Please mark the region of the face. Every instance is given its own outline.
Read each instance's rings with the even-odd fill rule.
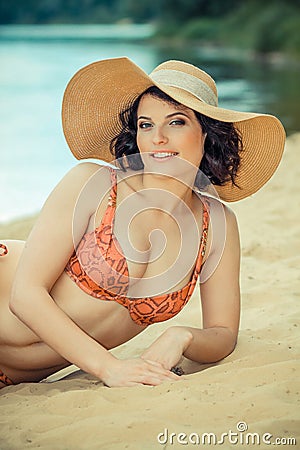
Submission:
[[[162,169],[164,165],[175,163],[176,159],[189,163],[198,168],[202,159],[205,137],[200,124],[196,117],[194,111],[182,105],[173,105],[150,95],[145,95],[140,101],[137,113],[137,144],[142,156],[147,152],[149,160],[156,164],[159,164]]]

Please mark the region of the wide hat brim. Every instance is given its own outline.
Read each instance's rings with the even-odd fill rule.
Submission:
[[[156,86],[180,103],[211,118],[226,122],[232,122],[241,134],[243,143],[243,150],[240,155],[241,161],[236,180],[237,187],[230,182],[222,186],[214,186],[221,200],[232,202],[245,198],[258,191],[273,175],[281,160],[285,142],[285,131],[280,121],[272,115],[234,111],[207,104],[184,89],[156,82],[147,74],[130,60],[124,57],[98,61],[82,68],[75,74],[68,84],[65,91],[62,106],[62,120],[64,135],[71,151],[77,159],[95,158],[110,162],[115,159],[110,151],[110,142],[121,130],[121,125],[118,114],[125,109],[143,92],[151,86]]]

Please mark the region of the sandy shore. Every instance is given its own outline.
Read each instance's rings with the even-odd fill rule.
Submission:
[[[300,208],[299,202],[300,170],[299,157],[300,133],[289,137],[282,163],[272,180],[257,194],[232,206],[238,217],[242,244],[242,272],[241,276],[242,304],[241,330],[238,345],[234,353],[220,363],[209,367],[183,361],[183,366],[189,374],[185,380],[156,387],[108,388],[92,377],[77,370],[56,382],[26,383],[0,390],[0,449],[96,449],[159,449],[206,447],[201,443],[202,433],[214,433],[219,441],[223,433],[238,433],[224,437],[224,445],[219,444],[223,449],[252,448],[272,448],[266,442],[275,443],[275,438],[297,439],[297,445],[285,445],[285,448],[300,448],[299,306],[300,280],[299,273],[300,253],[299,230]],[[114,351],[121,358],[138,356],[160,331],[170,326],[171,322],[151,327],[141,335]],[[0,237],[25,239],[35,219],[35,217],[0,226]],[[171,323],[198,326],[200,322],[198,290],[188,305]],[[205,440],[207,448],[214,439],[212,435]],[[158,443],[158,433],[163,433]],[[196,445],[198,436],[201,444]],[[171,433],[177,433],[172,439]]]

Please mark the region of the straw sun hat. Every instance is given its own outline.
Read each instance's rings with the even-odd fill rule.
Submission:
[[[226,201],[237,201],[254,193],[259,189],[271,178],[281,159],[285,141],[285,132],[281,123],[276,117],[269,115],[235,111],[218,107],[217,90],[214,81],[207,73],[192,65],[181,61],[168,61],[161,64],[148,75],[130,60],[124,57],[99,61],[82,68],[73,76],[65,90],[62,108],[62,120],[65,137],[72,152],[77,159],[96,158],[111,162],[114,158],[109,149],[110,142],[121,129],[119,113],[126,108],[144,91],[151,86],[156,86],[181,104],[210,117],[225,122],[232,122],[242,135],[244,149],[241,153],[241,163],[236,180],[238,187],[229,182],[222,186],[215,186],[220,198]]]

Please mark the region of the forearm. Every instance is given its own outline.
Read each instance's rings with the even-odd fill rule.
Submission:
[[[35,288],[26,293],[21,296],[15,293],[11,300],[10,307],[13,313],[23,322],[45,343],[66,360],[83,370],[100,378],[105,374],[106,365],[111,361],[115,359],[108,351],[76,325],[56,304],[44,288]],[[36,300],[33,303],[32,299]]]
[[[234,350],[236,343],[236,337],[230,329],[225,327],[215,327],[203,329],[188,327],[177,327],[177,332],[182,334],[182,339],[188,342],[183,353],[185,357],[191,360],[202,363],[209,363],[218,361],[229,355]]]
[[[161,364],[156,364],[150,361],[145,361],[140,358],[135,358],[124,360],[117,359],[112,355],[103,347],[82,330],[61,310],[47,293],[39,288],[31,289],[30,295],[33,295],[35,290],[35,302],[33,306],[26,292],[27,297],[20,300],[17,295],[11,302],[11,310],[26,324],[47,344],[68,361],[76,365],[83,370],[101,379],[106,386],[129,386],[145,384],[150,385],[157,385],[165,381],[176,381],[179,377],[170,371],[163,368]]]

